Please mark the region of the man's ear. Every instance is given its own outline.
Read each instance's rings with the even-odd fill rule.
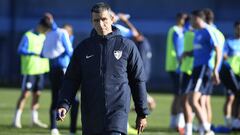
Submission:
[[[110,18],[112,22],[114,22],[114,18],[113,14],[110,14]]]

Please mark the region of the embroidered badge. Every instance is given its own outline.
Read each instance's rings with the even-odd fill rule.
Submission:
[[[116,51],[114,51],[114,55],[117,60],[119,60],[122,56],[122,51],[118,50]]]

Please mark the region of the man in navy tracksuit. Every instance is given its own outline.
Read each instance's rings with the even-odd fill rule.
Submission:
[[[52,26],[52,30],[47,33],[46,37],[42,51],[42,56],[50,59],[50,70],[49,77],[51,84],[51,96],[50,117],[50,125],[51,135],[58,135],[60,134],[58,130],[56,120],[57,114],[56,112],[59,94],[60,89],[62,85],[63,80],[66,69],[70,61],[70,58],[73,52],[72,43],[71,43],[69,30],[68,30],[71,26],[68,25],[63,28],[61,28],[57,27],[56,23],[53,22],[53,18],[51,18]]]
[[[147,106],[147,96],[146,92],[144,68],[141,59],[140,55],[136,46],[132,41],[122,37],[118,29],[112,26],[113,18],[110,13],[110,7],[104,3],[96,3],[91,10],[92,14],[92,21],[94,29],[90,37],[85,40],[75,49],[69,65],[66,72],[62,89],[60,95],[60,101],[58,107],[58,119],[62,120],[65,118],[66,114],[70,107],[71,103],[74,99],[78,88],[81,86],[81,97],[82,125],[83,135],[123,135],[127,134],[127,129],[128,113],[130,109],[130,98],[131,92],[137,113],[136,126],[139,132],[143,131],[147,124],[146,116],[147,116],[149,112]]]

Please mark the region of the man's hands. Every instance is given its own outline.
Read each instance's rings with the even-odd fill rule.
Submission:
[[[146,117],[143,117],[137,116],[136,121],[136,128],[138,131],[138,135],[143,132],[143,131],[147,126],[147,121]]]
[[[66,116],[67,110],[64,108],[59,108],[57,111],[57,120],[60,121],[58,120],[63,121],[64,121],[64,119]]]

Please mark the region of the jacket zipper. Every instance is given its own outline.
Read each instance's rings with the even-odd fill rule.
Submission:
[[[104,97],[104,101],[105,109],[106,112],[105,112],[107,115],[107,105],[106,98],[105,89],[106,91],[105,86],[105,75],[107,63],[106,62],[106,54],[107,56],[106,52],[106,48],[107,42],[106,43],[104,39],[101,45],[101,62],[100,71],[101,79],[103,80],[101,80]],[[106,116],[105,114],[104,125],[106,125],[105,122],[106,124]],[[103,127],[106,128],[105,126]]]

